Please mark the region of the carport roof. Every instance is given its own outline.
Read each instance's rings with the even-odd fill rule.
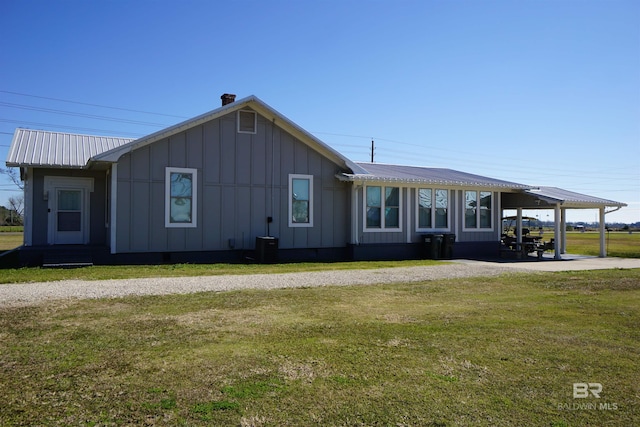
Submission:
[[[528,189],[524,191],[525,197],[524,204],[522,199],[518,200],[519,207],[528,208],[544,208],[558,204],[567,208],[578,208],[623,207],[628,205],[624,203],[600,198],[570,191],[555,187],[539,187]],[[503,200],[503,207],[511,208],[505,205]],[[507,198],[512,195],[505,195]]]

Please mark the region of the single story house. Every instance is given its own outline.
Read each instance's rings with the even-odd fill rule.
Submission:
[[[556,210],[556,236],[563,236],[565,209],[599,208],[603,225],[606,207],[618,209],[626,204],[552,188],[541,188],[448,169],[354,162],[308,132],[253,95],[236,101],[234,95],[224,94],[219,108],[138,139],[90,136],[19,128],[15,132],[6,162],[8,167],[19,167],[25,186],[25,234],[21,257],[25,263],[39,263],[58,248],[80,248],[80,253],[91,255],[96,263],[133,263],[238,261],[253,256],[262,244],[282,260],[403,259],[423,256],[426,234],[444,234],[451,237],[455,258],[497,254],[501,235],[501,216],[504,209],[551,208]],[[562,240],[555,248],[557,258],[564,250]],[[604,249],[604,224],[601,242]]]

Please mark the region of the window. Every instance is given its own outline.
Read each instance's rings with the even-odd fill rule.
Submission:
[[[400,207],[399,200],[399,187],[385,187],[385,228],[399,228],[400,225],[399,220],[399,211]]]
[[[448,229],[448,190],[442,189],[419,188],[417,191],[418,203],[417,201],[418,211],[418,229]]]
[[[479,215],[480,219],[479,223],[481,228],[490,229],[492,228],[492,192],[480,192],[480,206]]]
[[[168,167],[166,170],[165,205],[166,203],[165,216],[165,227],[197,227],[196,215],[197,211],[197,169],[178,168]]]
[[[400,211],[401,199],[400,187],[392,187],[366,186],[365,191],[365,231],[373,231],[377,230],[388,231],[400,231],[401,227],[401,215]]]
[[[309,175],[303,175],[291,174],[289,177],[289,227],[313,227],[313,176]]]
[[[252,111],[244,110],[239,110],[237,114],[237,129],[238,133],[244,133],[255,134],[257,127],[257,116],[256,112]]]
[[[477,192],[473,191],[465,191],[465,228],[477,228]]]
[[[492,229],[492,211],[493,201],[492,192],[488,191],[465,191],[465,220],[464,227],[468,229]]]

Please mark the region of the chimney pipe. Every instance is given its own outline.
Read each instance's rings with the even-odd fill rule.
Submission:
[[[236,95],[234,94],[230,94],[226,93],[221,96],[222,104],[222,106],[235,102],[235,99]]]

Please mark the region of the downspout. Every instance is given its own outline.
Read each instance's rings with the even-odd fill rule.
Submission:
[[[274,143],[275,123],[276,119],[274,118],[272,119],[271,140],[271,187],[270,214],[267,219],[267,235],[270,236],[270,221],[273,221],[274,203],[275,193],[275,152]]]
[[[33,208],[34,203],[33,184],[33,168],[26,168],[23,175],[24,185],[24,202],[25,206],[23,218],[24,222],[23,223],[24,228],[23,243],[26,246],[32,246],[33,226],[33,222],[32,218],[34,213]],[[21,175],[22,173],[22,167],[21,169]]]
[[[110,226],[110,254],[116,254],[117,252],[117,186],[117,176],[118,178],[117,169],[117,163],[113,163],[111,169],[111,210],[110,214],[111,216],[109,220]]]
[[[406,209],[406,243],[412,243],[411,235],[411,231],[412,227],[410,227],[411,223],[411,204],[413,199],[412,194],[412,188],[406,188],[407,194],[405,203]]]
[[[351,198],[351,244],[355,245],[359,245],[358,230],[359,225],[358,218],[358,189],[360,186],[355,180],[352,185]]]

